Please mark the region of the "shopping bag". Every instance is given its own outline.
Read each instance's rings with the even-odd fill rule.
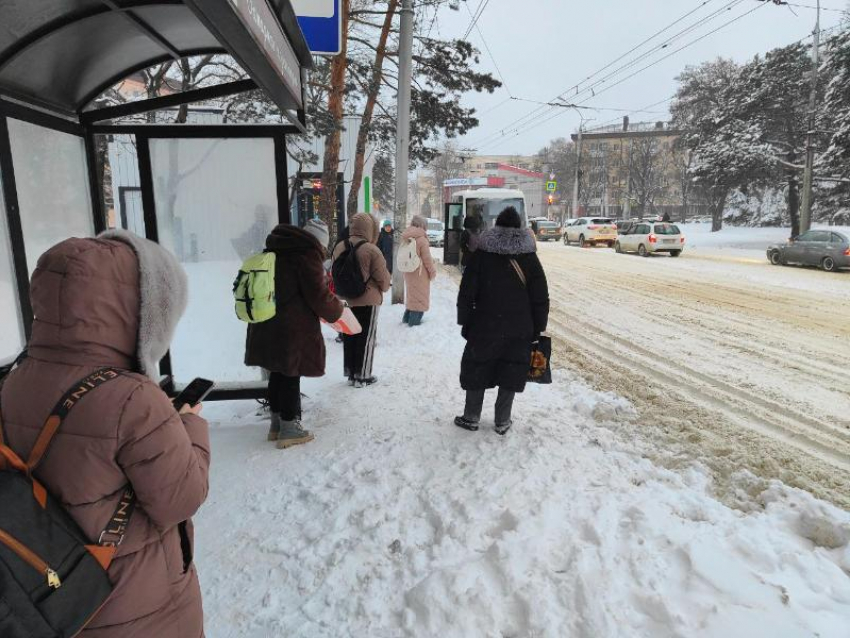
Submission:
[[[545,337],[540,337],[539,341],[533,344],[532,349],[530,367],[528,377],[529,382],[541,384],[552,384],[551,359],[551,338]]]
[[[335,323],[329,323],[323,320],[321,321],[327,324],[332,329],[339,333],[347,335],[356,335],[362,333],[362,327],[350,308],[345,306],[342,316]]]

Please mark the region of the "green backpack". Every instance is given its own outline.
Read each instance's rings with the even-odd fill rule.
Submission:
[[[262,323],[274,317],[276,313],[275,288],[275,271],[276,257],[274,252],[264,252],[248,258],[243,264],[234,282],[233,289],[236,315],[242,321],[248,323]]]

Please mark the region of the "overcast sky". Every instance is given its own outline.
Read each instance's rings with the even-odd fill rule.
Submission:
[[[812,34],[816,12],[804,6],[779,6],[752,0],[485,0],[487,5],[478,23],[506,86],[491,95],[469,95],[465,101],[478,109],[481,126],[459,141],[463,148],[477,149],[480,154],[533,154],[555,137],[570,135],[579,125],[579,117],[573,110],[555,109],[528,123],[514,121],[534,114],[537,104],[509,100],[513,97],[548,102],[563,92],[568,101],[603,107],[636,110],[671,97],[675,91],[675,77],[685,66],[722,56],[741,61]],[[597,96],[586,92],[576,96],[574,86],[675,21],[684,19],[592,80],[580,86],[580,90],[673,38],[696,23],[729,6],[721,14],[594,88]],[[483,0],[461,0],[460,12],[443,10],[434,24],[434,32],[444,37],[462,37],[471,24],[470,11],[474,12]],[[621,119],[625,113],[609,110],[584,112],[592,127]],[[719,31],[619,85],[606,88],[721,26]],[[481,51],[481,67],[499,76],[477,30],[473,30],[471,40]],[[632,121],[667,119],[666,103],[648,109],[659,113],[633,113]],[[825,10],[821,21],[824,29],[836,26],[842,19],[841,11]],[[840,10],[847,4],[845,0],[823,0],[823,8]],[[797,5],[814,5],[816,0],[790,0]],[[752,13],[723,28],[724,24],[754,9]]]

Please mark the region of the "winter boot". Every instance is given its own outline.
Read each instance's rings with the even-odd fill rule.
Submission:
[[[362,388],[370,386],[375,384],[378,382],[378,378],[376,376],[372,376],[365,379],[356,379],[355,382],[354,387],[358,388]]]
[[[277,441],[281,426],[281,419],[279,413],[271,413],[271,421],[270,428],[268,434],[267,441]]]
[[[504,436],[511,428],[512,426],[512,420],[502,424],[496,424],[494,429],[498,435]]]
[[[300,420],[286,421],[281,420],[281,426],[277,441],[277,449],[286,449],[298,445],[304,444],[314,440],[314,435],[310,432],[302,429]]]
[[[478,419],[471,419],[464,416],[457,416],[454,421],[454,423],[456,426],[469,431],[474,432],[479,430]]]

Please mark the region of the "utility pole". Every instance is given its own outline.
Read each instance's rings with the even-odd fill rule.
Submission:
[[[413,35],[414,19],[414,0],[403,0],[400,17],[397,129],[396,170],[396,207],[394,217],[394,243],[393,258],[396,259],[400,247],[401,235],[407,225],[409,156],[411,99]],[[398,268],[394,268],[393,275],[392,302],[396,304],[404,303],[404,275]]]
[[[821,27],[820,28],[821,5],[820,0],[817,0],[817,15],[814,36],[812,58],[813,60],[808,120],[808,127],[806,141],[806,159],[803,188],[802,207],[800,217],[800,234],[807,232],[811,228],[812,216],[813,191],[814,149],[814,136],[817,123],[816,115],[819,67],[819,51]]]
[[[579,184],[581,172],[581,164],[583,137],[584,122],[582,118],[578,134],[576,149],[576,166],[573,193],[571,218],[578,218],[579,187]]]

